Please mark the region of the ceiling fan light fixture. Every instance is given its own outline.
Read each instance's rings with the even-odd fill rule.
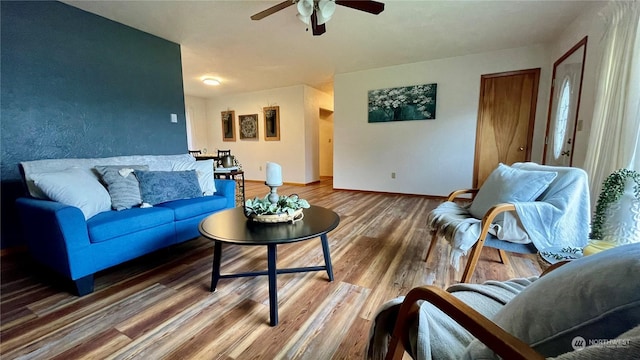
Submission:
[[[318,25],[322,25],[329,21],[334,13],[336,8],[336,3],[332,0],[320,0],[318,3],[317,19]]]
[[[299,15],[306,18],[310,17],[313,12],[314,8],[314,0],[299,0],[297,3],[297,8]]]
[[[315,37],[324,34],[326,31],[325,23],[331,19],[338,5],[376,15],[384,11],[384,3],[374,0],[285,0],[251,16],[251,20],[260,20],[275,13],[291,6],[296,5],[298,19],[307,25],[307,31],[311,28]]]
[[[300,14],[301,13],[297,14],[297,18],[302,22],[308,26],[310,25],[311,18],[310,14],[309,16],[302,16],[304,15]]]
[[[216,86],[221,85],[221,81],[217,79],[208,77],[202,79],[202,82],[207,85],[212,86]]]

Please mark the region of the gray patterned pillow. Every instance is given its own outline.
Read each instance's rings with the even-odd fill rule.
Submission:
[[[111,199],[111,205],[114,210],[124,210],[142,204],[138,180],[133,173],[134,170],[148,170],[148,166],[144,165],[112,165],[110,166],[96,166],[95,169],[101,176],[103,181],[106,185]]]
[[[143,202],[152,205],[174,200],[195,198],[203,196],[195,170],[190,170],[186,171],[134,171],[140,184],[140,191]]]

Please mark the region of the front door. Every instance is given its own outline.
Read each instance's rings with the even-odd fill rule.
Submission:
[[[580,96],[586,51],[587,37],[586,37],[554,63],[554,67],[546,135],[543,159],[543,164],[558,166],[572,166],[573,153],[580,100]]]
[[[531,156],[531,148],[535,116],[540,68],[493,74],[482,75],[476,142],[474,169],[474,188],[480,188],[490,173],[501,163],[510,165],[516,162],[529,161]]]

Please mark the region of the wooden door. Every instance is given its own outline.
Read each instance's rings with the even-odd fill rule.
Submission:
[[[474,187],[479,188],[484,182],[490,173],[501,163],[509,165],[518,162],[530,160],[532,139],[534,126],[540,68],[494,74],[482,75],[477,129],[474,168]]]

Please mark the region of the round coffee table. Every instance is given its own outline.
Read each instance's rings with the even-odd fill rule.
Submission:
[[[205,237],[214,241],[214,249],[211,288],[212,293],[216,290],[219,279],[228,278],[268,275],[269,287],[270,326],[278,325],[278,308],[276,274],[318,271],[327,271],[329,281],[333,281],[333,274],[329,247],[327,237],[327,233],[338,226],[340,219],[336,213],[323,207],[313,205],[309,208],[304,210],[304,218],[294,223],[283,223],[271,224],[259,223],[246,218],[242,207],[224,210],[211,215],[203,220],[199,226],[200,233]],[[222,250],[222,243],[253,246],[267,246],[267,271],[248,272],[242,273],[220,275],[220,269]],[[295,268],[277,269],[276,264],[277,245],[313,239],[320,236],[323,251],[325,265]]]

